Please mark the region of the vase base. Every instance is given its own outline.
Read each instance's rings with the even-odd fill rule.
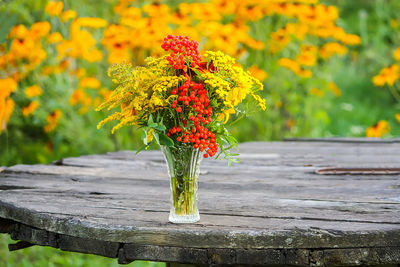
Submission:
[[[198,212],[192,215],[178,215],[171,212],[169,216],[169,221],[172,223],[180,224],[187,223],[194,223],[200,221],[200,216]]]

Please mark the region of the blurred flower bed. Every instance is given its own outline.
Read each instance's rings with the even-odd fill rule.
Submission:
[[[245,118],[232,127],[232,132],[240,141],[257,140],[278,140],[285,137],[304,136],[311,137],[337,135],[373,136],[380,137],[390,132],[389,123],[383,118],[377,118],[375,122],[355,130],[346,126],[337,131],[331,129],[340,119],[334,111],[342,96],[342,91],[337,82],[337,75],[348,62],[355,62],[360,55],[361,38],[344,27],[345,23],[340,19],[338,8],[329,1],[320,4],[317,0],[214,0],[197,2],[112,0],[106,1],[38,1],[20,0],[2,4],[0,20],[4,21],[1,31],[0,64],[0,165],[23,163],[47,162],[60,157],[103,152],[119,149],[137,149],[140,143],[139,138],[130,128],[125,128],[115,135],[109,135],[109,129],[98,131],[95,126],[105,114],[97,114],[93,109],[108,96],[112,86],[106,72],[110,65],[126,61],[143,66],[146,56],[162,54],[162,49],[159,45],[167,34],[184,35],[201,41],[201,50],[220,50],[238,59],[254,76],[263,81],[265,88],[263,95],[267,100],[267,110],[251,118]],[[391,87],[399,77],[398,65],[394,65],[383,70],[376,78],[367,77],[379,86],[387,84]],[[366,129],[377,121],[381,121],[377,130]],[[341,103],[340,108],[352,104]],[[395,60],[400,57],[396,51]]]

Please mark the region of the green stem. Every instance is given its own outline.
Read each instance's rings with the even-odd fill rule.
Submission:
[[[393,86],[389,86],[389,89],[391,93],[398,102],[400,102],[400,95],[399,93]]]

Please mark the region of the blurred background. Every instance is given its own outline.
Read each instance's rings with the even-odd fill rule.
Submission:
[[[139,133],[133,128],[122,129],[115,135],[110,134],[110,126],[97,130],[96,125],[107,114],[93,110],[114,88],[106,71],[111,64],[127,60],[141,66],[148,55],[162,55],[161,41],[168,34],[187,35],[200,42],[202,50],[220,50],[234,57],[265,85],[263,95],[267,101],[267,110],[243,119],[229,128],[240,142],[255,140],[279,140],[289,137],[366,137],[389,138],[400,134],[400,53],[400,0],[215,0],[205,1],[73,0],[54,2],[43,0],[2,0],[0,7],[0,167],[18,164],[47,163],[58,158],[126,149],[137,149],[141,144]],[[95,256],[68,253],[48,248],[30,248],[23,251],[8,253],[6,249],[8,238],[0,236],[0,266],[117,266],[116,261]],[[159,263],[138,262],[131,264],[140,266],[163,265]]]

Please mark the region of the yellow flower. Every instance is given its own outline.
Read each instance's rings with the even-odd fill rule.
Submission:
[[[22,109],[22,113],[24,117],[26,117],[33,113],[39,106],[39,102],[35,100],[33,101],[27,106]]]
[[[339,43],[331,42],[322,46],[319,52],[322,58],[327,59],[334,55],[334,54],[343,55],[347,53],[347,48]]]
[[[32,25],[29,31],[31,37],[35,39],[37,39],[45,36],[50,32],[51,26],[49,22],[45,21],[41,22],[37,22]]]
[[[64,7],[64,5],[62,1],[55,2],[49,1],[45,8],[45,12],[52,16],[59,16],[61,13]]]
[[[263,81],[267,79],[268,75],[265,71],[259,68],[255,65],[254,65],[248,69],[253,76],[262,82]]]
[[[63,39],[62,35],[59,32],[55,32],[51,34],[47,37],[47,41],[49,44],[53,44],[61,42]]]
[[[8,97],[13,91],[14,93],[17,87],[17,84],[14,79],[10,78],[2,78],[4,79],[0,79],[0,99]]]
[[[83,88],[91,88],[95,89],[100,87],[101,84],[99,80],[94,77],[85,77],[79,82],[79,86]]]
[[[328,85],[328,89],[332,91],[335,96],[341,96],[342,92],[341,91],[334,82],[329,82]]]
[[[389,123],[385,120],[381,120],[378,122],[373,126],[367,128],[366,132],[366,136],[369,137],[381,137],[384,135],[385,135],[390,132],[390,127]]]
[[[398,123],[399,122],[400,124],[400,113],[397,113],[395,116],[395,117]]]
[[[0,97],[0,132],[1,132],[5,129],[8,122],[14,109],[15,104],[13,100],[11,99],[6,99],[8,100],[2,99]]]
[[[222,112],[218,117],[219,120],[224,122],[222,123],[225,124],[228,122],[230,114],[234,114],[237,112],[232,108],[226,110],[222,110]]]
[[[282,58],[278,60],[278,64],[281,66],[289,69],[296,73],[298,73],[300,70],[301,69],[299,63],[295,61],[288,58]]]
[[[395,50],[394,55],[394,59],[398,61],[400,61],[400,46]]]
[[[357,45],[361,44],[361,38],[358,36],[354,34],[346,34],[344,38],[341,40],[344,44],[353,45]]]
[[[322,89],[315,88],[311,88],[309,92],[311,95],[314,95],[322,98],[324,95],[325,94],[324,91],[320,90]]]
[[[25,88],[25,93],[28,98],[31,98],[36,96],[40,96],[42,94],[42,90],[38,85],[35,85]]]
[[[310,67],[315,65],[316,63],[316,55],[314,53],[310,52],[301,52],[297,57],[297,62],[302,65],[306,66],[310,66]]]
[[[154,136],[153,135],[154,129],[152,128],[148,131],[147,135],[146,140],[147,138],[147,143],[149,143],[153,140]]]
[[[47,123],[43,128],[46,133],[48,133],[54,130],[58,123],[62,115],[62,111],[58,109],[48,115],[47,118]]]
[[[387,67],[382,69],[378,75],[374,76],[372,80],[375,86],[383,86],[386,84],[390,85],[388,86],[393,86],[395,82],[399,79],[400,76],[399,71],[399,66],[395,64],[391,65],[393,66]]]
[[[69,19],[73,19],[77,16],[77,12],[73,10],[66,10],[66,11],[62,13],[61,17],[61,21],[65,22],[66,21],[71,20]]]
[[[105,20],[100,18],[94,17],[84,17],[76,19],[76,23],[81,26],[85,27],[94,28],[101,28],[107,26],[108,22]]]

